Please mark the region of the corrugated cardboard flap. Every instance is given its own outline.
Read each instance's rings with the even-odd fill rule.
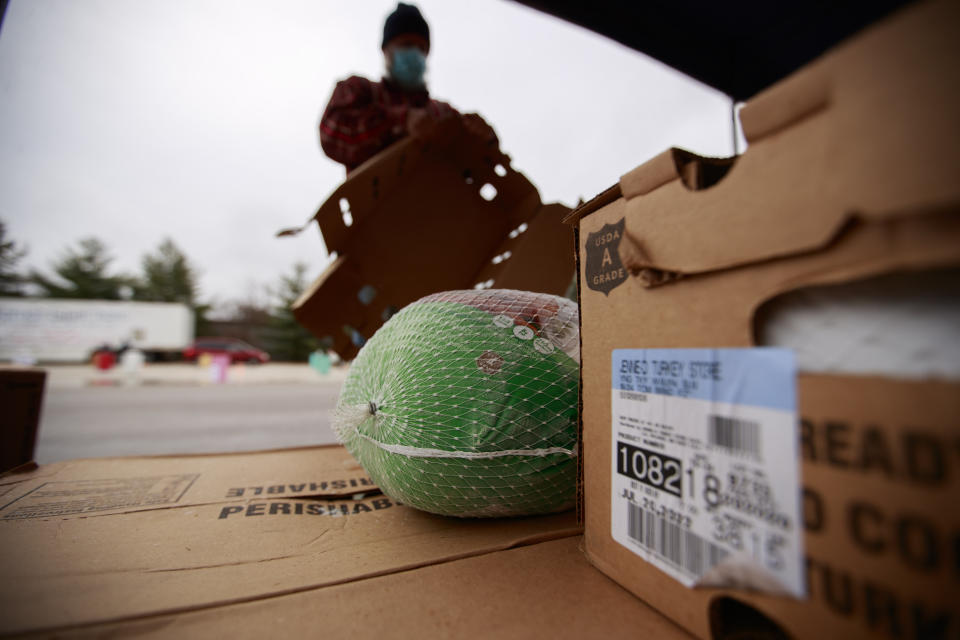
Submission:
[[[563,220],[564,223],[574,225],[582,218],[610,203],[622,196],[619,183],[610,187],[587,201],[582,203],[571,211]]]
[[[429,141],[409,137],[395,144],[388,150],[372,158],[352,172],[346,181],[331,194],[318,210],[314,218],[319,225],[328,251],[343,254],[362,247],[364,222],[376,216],[384,202],[390,205],[399,191],[408,187],[419,169],[425,164],[455,167],[459,173],[462,191],[478,192],[485,183],[496,187],[496,206],[509,217],[503,223],[512,229],[532,217],[540,207],[540,198],[535,186],[520,173],[509,169],[510,158],[494,145],[489,145],[466,132],[458,119],[442,121]],[[398,211],[392,206],[389,214],[406,217],[410,223],[418,222],[415,211]],[[448,216],[459,212],[446,211]]]
[[[312,590],[579,534],[572,513],[502,520],[445,518],[417,511],[376,493],[371,495],[372,481],[342,447],[320,447],[295,450],[206,456],[81,460],[45,466],[32,478],[8,488],[0,507],[0,602],[0,635],[59,630],[68,627],[170,614]]]
[[[457,119],[442,122],[429,140],[404,139],[361,166],[326,201],[315,216],[329,250],[337,253],[337,259],[292,307],[297,320],[346,360],[355,356],[359,348],[393,313],[425,295],[452,289],[506,287],[562,295],[575,269],[569,229],[558,223],[567,208],[560,204],[543,205],[535,186],[522,174],[509,167],[509,158],[495,147],[468,133]]]
[[[855,220],[869,223],[954,208],[960,201],[956,167],[960,165],[960,83],[952,67],[960,56],[960,45],[950,26],[960,22],[960,5],[954,2],[930,2],[923,9],[899,16],[907,28],[892,29],[888,20],[758,96],[741,111],[742,126],[752,146],[725,170],[715,171],[712,181],[691,179],[725,163],[672,148],[623,176],[618,187],[625,201],[628,223],[621,251],[625,265],[635,273],[646,268],[672,274],[694,274],[815,251],[826,247]],[[870,140],[870,145],[856,144],[856,140]]]
[[[379,489],[360,465],[338,444],[310,447],[241,453],[127,457],[64,461],[40,466],[33,471],[5,476],[0,480],[0,522],[47,518],[78,518],[122,515],[133,512],[206,505],[225,504],[252,498],[348,499],[359,494],[380,494]]]
[[[581,537],[573,536],[340,584],[247,602],[57,632],[57,637],[138,638],[208,638],[317,637],[322,628],[322,637],[361,639],[445,637],[450,638],[548,638],[555,640],[618,636],[626,628],[639,637],[661,640],[689,640],[690,636],[589,565],[580,549]],[[590,602],[590,615],[583,615],[583,602]]]

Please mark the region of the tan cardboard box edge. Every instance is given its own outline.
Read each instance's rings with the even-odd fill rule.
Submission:
[[[80,460],[39,467],[35,472],[6,477],[0,495],[0,633],[46,632],[271,598],[348,583],[554,539],[580,535],[573,512],[531,518],[472,520],[440,517],[403,506],[375,491],[365,473],[341,446],[310,449],[210,456]]]
[[[687,638],[687,633],[594,569],[582,556],[580,535],[431,565],[425,567],[272,598],[57,632],[60,638],[135,634],[139,637],[261,637],[282,634],[303,637],[321,633],[330,637],[372,638],[477,637],[518,638],[545,637],[568,638],[603,637],[626,633],[656,639]]]
[[[432,140],[403,139],[356,169],[321,205],[315,216],[328,250],[338,257],[292,307],[299,322],[330,345],[344,360],[355,357],[361,337],[368,340],[391,314],[423,296],[445,290],[496,287],[564,295],[574,276],[574,255],[570,248],[571,230],[558,222],[570,209],[559,203],[543,204],[535,186],[522,174],[511,167],[508,156],[468,134],[457,120],[444,121]]]
[[[960,386],[953,382],[908,382],[858,376],[801,375],[799,381],[809,602],[725,590],[687,589],[612,540],[610,533],[610,353],[613,348],[745,347],[755,345],[753,320],[758,307],[779,294],[807,286],[851,281],[898,270],[922,271],[960,265],[960,144],[960,86],[955,80],[954,62],[960,58],[960,4],[931,0],[913,5],[872,27],[751,101],[741,116],[752,147],[717,175],[713,185],[690,184],[689,154],[669,150],[621,178],[620,183],[567,217],[578,225],[583,357],[583,515],[587,556],[603,571],[701,638],[728,631],[720,614],[731,601],[746,603],[798,637],[903,637],[960,630],[960,589],[953,568],[960,517],[955,505],[960,488],[955,457]],[[585,244],[593,234],[624,221],[621,244],[611,252],[618,265],[592,274]],[[928,470],[911,458],[922,441]]]

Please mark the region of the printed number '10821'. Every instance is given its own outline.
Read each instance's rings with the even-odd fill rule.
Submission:
[[[638,481],[649,486],[680,497],[682,496],[682,464],[680,460],[660,453],[651,451],[622,442],[618,442],[618,451],[617,472],[622,475]]]

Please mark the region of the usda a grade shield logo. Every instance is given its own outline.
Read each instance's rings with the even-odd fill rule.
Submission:
[[[588,288],[608,294],[611,290],[624,282],[627,277],[627,273],[622,264],[618,250],[620,242],[624,232],[625,219],[621,218],[618,222],[611,224],[605,224],[599,231],[588,234],[585,249],[586,259],[585,272]]]

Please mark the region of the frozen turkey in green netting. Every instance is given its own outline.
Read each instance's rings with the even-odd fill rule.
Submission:
[[[334,416],[334,429],[350,453],[357,458],[384,493],[405,504],[433,513],[466,517],[492,517],[540,514],[566,510],[575,503],[579,352],[578,310],[574,302],[552,295],[510,290],[468,290],[433,294],[407,306],[384,324],[359,352],[344,383]]]

